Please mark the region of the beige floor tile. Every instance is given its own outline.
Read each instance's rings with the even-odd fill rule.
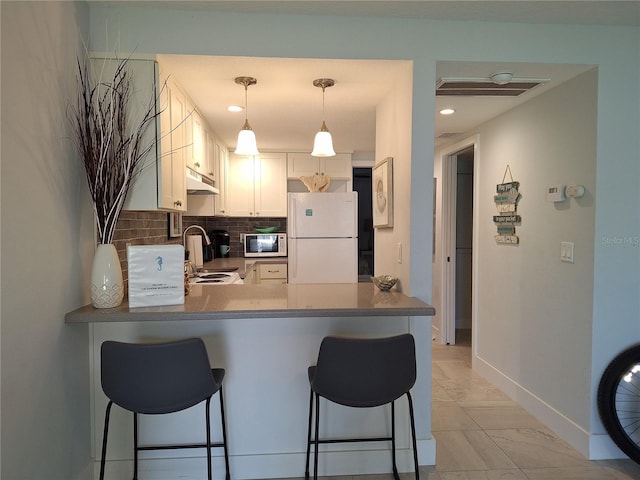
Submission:
[[[640,479],[640,465],[628,459],[622,459],[618,460],[605,460],[592,462],[602,467],[617,480],[636,480]]]
[[[436,471],[492,470],[517,468],[516,466],[494,442],[482,431],[442,431],[433,433],[436,440]]]
[[[545,429],[544,425],[536,419],[521,407],[516,404],[508,405],[504,403],[499,405],[485,406],[476,406],[464,408],[465,413],[477,424],[483,429],[513,429],[522,428]]]
[[[617,478],[605,469],[597,466],[586,466],[584,467],[565,467],[551,468],[529,469],[522,469],[528,480],[617,480]]]
[[[470,342],[462,337],[459,345],[447,346],[433,344],[433,403],[432,428],[436,442],[436,468],[430,472],[439,476],[428,477],[422,474],[424,480],[640,480],[640,466],[629,459],[619,460],[589,461],[567,444],[558,438],[503,393],[471,369],[471,355]],[[466,430],[451,430],[460,427]],[[351,480],[361,480],[356,476]]]
[[[487,383],[479,374],[470,369],[470,368],[465,362],[457,361],[447,361],[443,362],[437,362],[436,366],[432,367],[433,377],[439,380],[445,380],[443,379],[458,381],[468,381],[472,379],[481,380]]]
[[[440,381],[439,383],[443,390],[456,401],[460,402],[481,401],[510,401],[509,397],[496,387],[482,379],[472,378],[469,380],[454,380]]]
[[[439,401],[445,401],[454,402],[453,398],[443,389],[437,381],[432,381],[432,402]]]
[[[455,402],[437,401],[433,401],[432,406],[432,431],[465,430],[479,430],[480,428],[476,422],[466,413],[464,409]]]
[[[548,430],[528,429],[507,429],[503,430],[486,430],[485,432],[508,456],[521,469],[530,468],[589,466],[589,461],[578,452]]]
[[[441,472],[441,479],[444,480],[527,480],[527,478],[521,470],[517,469],[507,469],[503,470],[474,471],[462,472]]]

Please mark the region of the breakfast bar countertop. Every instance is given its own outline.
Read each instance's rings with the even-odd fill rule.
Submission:
[[[416,298],[407,296],[393,289],[387,292],[380,291],[371,283],[344,284],[218,285],[192,285],[190,293],[185,298],[185,304],[163,306],[130,308],[126,301],[116,308],[98,309],[89,304],[66,314],[64,323],[128,322],[139,321],[212,320],[235,318],[349,317],[354,316],[432,316],[436,313],[433,307]]]

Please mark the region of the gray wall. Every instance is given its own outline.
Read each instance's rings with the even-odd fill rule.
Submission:
[[[58,479],[62,480],[92,478],[92,466],[90,462],[88,328],[64,325],[64,314],[87,301],[87,284],[92,252],[93,222],[82,168],[72,148],[65,116],[66,106],[75,86],[76,54],[84,52],[80,36],[87,37],[88,7],[68,2],[1,2],[2,69],[1,260],[1,370],[2,478],[8,480]]]

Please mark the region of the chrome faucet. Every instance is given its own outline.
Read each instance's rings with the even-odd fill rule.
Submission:
[[[186,246],[186,232],[193,228],[196,228],[202,231],[207,246],[211,245],[211,242],[209,237],[203,227],[202,227],[198,225],[191,225],[187,227],[186,227],[183,232],[183,246],[187,247]]]
[[[190,225],[184,229],[183,234],[183,245],[186,251],[186,234],[189,230],[194,228],[199,229],[203,233],[206,245],[208,246],[211,245],[210,239],[206,232],[201,226],[197,225]],[[196,265],[193,259],[193,255],[191,255],[188,261],[190,265],[189,269],[195,276],[196,269]],[[190,276],[194,276],[191,273]]]

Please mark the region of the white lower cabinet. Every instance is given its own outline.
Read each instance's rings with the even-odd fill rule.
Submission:
[[[287,284],[287,263],[259,263],[257,266],[257,282],[261,284]]]

